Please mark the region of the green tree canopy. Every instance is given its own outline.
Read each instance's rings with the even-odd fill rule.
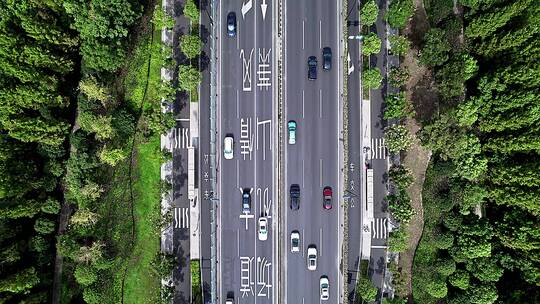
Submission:
[[[406,25],[409,19],[413,16],[414,8],[412,0],[397,0],[391,2],[388,10],[385,16],[386,20],[387,20],[391,27],[398,29],[403,29]]]
[[[362,85],[364,89],[364,90],[369,89],[378,89],[380,86],[383,78],[379,69],[377,68],[371,68],[363,71],[362,76]]]
[[[183,35],[180,39],[180,48],[189,60],[190,59],[196,58],[201,52],[202,47],[202,43],[199,37],[195,35]]]
[[[371,1],[364,2],[364,3],[361,10],[360,17],[361,24],[366,27],[369,27],[375,23],[377,19],[379,11],[379,9],[375,1],[373,0],[369,0]]]
[[[362,45],[362,53],[364,56],[368,56],[372,54],[376,54],[380,52],[382,44],[381,39],[375,33],[371,33],[367,35],[363,38]]]
[[[181,66],[183,65],[179,66],[179,85],[180,89],[187,91],[191,91],[197,88],[202,78],[201,72],[191,66]]]
[[[444,64],[449,58],[449,52],[451,49],[450,43],[447,40],[445,34],[443,30],[438,28],[431,28],[425,36],[425,44],[421,51],[420,56],[420,62],[425,65],[430,66],[438,66]]]

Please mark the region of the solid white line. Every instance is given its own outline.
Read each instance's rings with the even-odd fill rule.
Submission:
[[[302,246],[301,251],[302,249],[302,256],[305,257],[305,231],[306,230],[302,229],[302,236],[301,234],[302,242]]]
[[[237,254],[239,258],[240,256],[240,252],[239,237],[239,229],[237,229]]]
[[[236,117],[239,118],[239,91],[237,88],[236,93]]]
[[[322,106],[322,89],[320,89],[319,92],[319,104],[320,118],[322,118],[322,111],[323,113]]]
[[[319,25],[319,47],[322,48],[322,20],[320,20]]]
[[[304,165],[305,165],[304,159],[302,159],[302,186],[304,189],[305,185],[305,175],[304,171],[305,167]]]
[[[305,47],[305,20],[302,20],[302,49],[306,48]]]
[[[323,185],[323,161],[324,160],[320,159],[320,187],[324,186]]]
[[[304,118],[305,108],[305,92],[306,91],[302,90],[302,118]]]
[[[319,243],[320,245],[320,255],[322,258],[323,254],[323,235],[322,228],[320,228],[320,241],[319,239],[320,243]]]
[[[237,25],[236,29],[237,31],[236,36],[235,40],[236,38],[236,44],[237,50],[240,49],[239,46],[240,34],[239,36],[240,32],[239,34],[239,28]]]
[[[236,163],[236,184],[237,188],[239,188],[240,190],[239,179],[239,161],[237,158]]]

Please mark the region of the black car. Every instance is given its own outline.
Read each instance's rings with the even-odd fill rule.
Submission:
[[[250,189],[244,189],[242,195],[242,212],[247,214],[250,213],[251,209],[251,200]]]
[[[300,199],[300,188],[298,184],[292,184],[290,187],[290,208],[293,210],[297,210],[299,209]]]
[[[308,65],[308,78],[309,80],[313,80],[317,79],[317,60],[315,56],[309,56],[308,59],[307,63]]]
[[[323,51],[322,55],[323,59],[323,69],[326,70],[331,70],[332,66],[332,52],[330,47],[326,47],[322,49],[324,50]]]
[[[230,12],[227,16],[227,33],[229,37],[235,37],[236,35],[237,26],[236,19],[236,15],[234,12]]]

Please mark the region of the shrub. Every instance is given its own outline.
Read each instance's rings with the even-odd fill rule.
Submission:
[[[405,55],[408,51],[410,49],[411,45],[410,41],[404,36],[396,35],[391,35],[388,37],[390,44],[390,50],[392,54],[397,56],[401,56]]]
[[[387,196],[386,199],[389,205],[389,209],[391,212],[394,218],[404,224],[408,223],[415,213],[410,204],[410,200],[409,196],[405,193],[401,193],[398,195],[392,194]]]
[[[397,87],[401,87],[405,85],[410,76],[408,69],[404,66],[401,66],[397,68],[391,68],[389,72],[389,82],[392,86]]]
[[[388,244],[390,251],[395,252],[404,252],[408,247],[408,242],[409,236],[406,230],[406,229],[407,228],[402,225],[397,229],[391,231],[389,235],[388,242]]]
[[[175,21],[169,14],[158,5],[156,5],[154,11],[153,17],[151,22],[152,22],[157,29],[168,28],[166,29],[171,29],[174,27]]]
[[[375,301],[378,291],[378,290],[371,282],[368,278],[364,277],[361,277],[357,284],[357,296],[363,299],[364,301],[371,302]]]
[[[384,110],[384,119],[399,119],[412,116],[411,114],[414,113],[411,109],[409,103],[406,99],[404,92],[400,92],[396,94],[390,94],[385,98],[386,106]]]
[[[390,169],[388,173],[390,178],[396,185],[400,190],[404,190],[408,188],[412,183],[414,179],[412,175],[412,173],[410,169],[405,167],[402,165],[393,165]]]
[[[404,126],[398,125],[393,125],[387,128],[386,128],[384,136],[385,142],[388,148],[389,152],[394,153],[398,153],[402,151],[407,149],[412,143],[412,137],[409,132]]]

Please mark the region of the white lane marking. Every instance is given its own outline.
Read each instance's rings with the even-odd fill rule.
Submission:
[[[305,167],[304,165],[305,163],[303,158],[302,160],[302,186],[304,189],[305,185],[305,175],[304,171]]]
[[[302,118],[304,118],[305,108],[305,92],[306,91],[302,90]]]
[[[239,92],[237,88],[236,93],[236,117],[239,118]]]
[[[237,25],[236,31],[237,31],[236,35],[237,39],[236,37],[236,47],[238,51],[240,48],[239,42],[240,40],[238,37],[240,37],[240,33],[239,33],[240,31],[238,26]]]
[[[252,0],[248,0],[247,2],[243,2],[242,5],[241,9],[242,17],[245,18],[245,15],[251,10],[252,6]]]
[[[323,109],[322,102],[322,89],[320,89],[319,92],[319,104],[320,118],[322,118],[322,114],[323,112],[322,107]]]
[[[320,241],[319,245],[320,243],[320,255],[322,258],[323,254],[323,232],[321,227],[320,230],[320,238],[319,243]]]
[[[305,20],[302,20],[302,49],[306,48],[305,47]]]
[[[324,186],[323,185],[323,161],[324,160],[320,159],[320,187]]]
[[[351,63],[350,53],[348,51],[347,55],[348,71],[348,75],[350,75],[355,70],[354,63]]]
[[[267,7],[266,0],[262,0],[262,2],[260,6],[261,6],[262,16],[264,22],[265,18]]]
[[[302,242],[302,246],[301,250],[302,252],[302,256],[305,257],[305,249],[304,251],[305,245],[305,231],[306,230],[302,229],[302,236],[301,234]]]
[[[241,192],[242,192],[242,191],[239,185],[239,161],[237,158],[236,163],[236,184],[237,188],[239,188]]]
[[[237,256],[240,256],[240,252],[239,237],[239,229],[237,229]]]
[[[320,20],[319,25],[319,47],[322,48],[322,20]]]

